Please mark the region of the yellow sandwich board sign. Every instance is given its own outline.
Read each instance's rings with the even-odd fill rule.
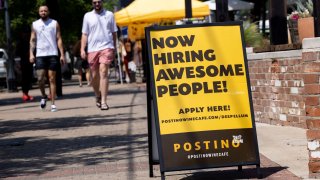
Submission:
[[[243,30],[240,21],[231,23],[205,24],[146,28],[146,40],[148,51],[151,90],[153,95],[154,109],[161,172],[180,170],[245,165],[259,165],[260,163],[254,118],[246,57],[243,38]]]

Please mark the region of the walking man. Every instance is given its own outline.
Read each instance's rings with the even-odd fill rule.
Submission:
[[[38,78],[38,82],[42,97],[40,104],[40,108],[44,110],[46,107],[47,96],[45,90],[45,84],[48,77],[49,83],[50,92],[51,100],[51,111],[54,112],[58,110],[55,104],[56,88],[56,72],[58,64],[60,64],[58,60],[58,48],[60,52],[60,61],[62,65],[65,63],[65,59],[64,55],[63,44],[61,36],[60,27],[57,21],[53,19],[49,18],[49,8],[45,5],[39,6],[39,14],[40,18],[32,23],[32,30],[30,40],[30,63],[36,63],[37,74]],[[34,57],[34,53],[36,54]]]
[[[96,106],[102,110],[108,110],[109,108],[107,103],[108,85],[109,82],[108,75],[109,66],[114,59],[115,55],[116,39],[116,35],[117,29],[113,13],[104,9],[102,4],[102,0],[92,0],[93,10],[88,12],[84,15],[82,28],[81,47],[81,55],[82,59],[87,59],[92,73],[92,79],[91,84],[93,88],[96,98]],[[85,48],[87,45],[87,49],[88,55],[86,53]]]

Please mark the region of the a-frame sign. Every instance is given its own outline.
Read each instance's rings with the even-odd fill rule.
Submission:
[[[153,165],[158,160],[153,158],[155,152],[159,153],[159,159],[161,175],[164,180],[164,172],[172,171],[198,169],[233,166],[256,165],[259,176],[260,161],[254,117],[247,61],[243,37],[243,28],[241,22],[230,22],[226,23],[202,24],[163,27],[157,26],[146,28],[146,39],[149,69],[148,88],[148,95],[149,109],[148,113],[149,139],[149,148],[153,148],[150,152],[150,164]],[[156,140],[150,135],[156,131]],[[154,146],[158,148],[156,152]]]

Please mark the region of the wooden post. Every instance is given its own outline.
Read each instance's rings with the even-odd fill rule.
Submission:
[[[262,7],[261,5],[262,13],[261,11],[262,23],[262,32],[263,36],[266,36],[266,4],[268,4],[264,1],[262,1]]]
[[[222,22],[227,21],[229,20],[228,11],[228,1],[226,0],[216,0],[216,22]]]
[[[192,21],[188,19],[192,18],[192,4],[191,0],[185,0],[185,17],[189,20],[187,20],[186,24],[192,24]]]
[[[315,37],[320,37],[320,0],[313,0],[313,9],[314,25],[314,33]]]
[[[287,25],[287,21],[286,17],[287,15],[286,11],[287,3],[286,5],[286,0],[270,0],[270,41],[271,45],[288,44],[288,38]]]
[[[15,64],[14,58],[12,42],[10,20],[9,11],[9,7],[8,0],[4,0],[5,19],[5,24],[7,41],[7,45],[8,61],[7,82],[8,91],[11,92],[15,92],[19,89],[17,89],[17,85],[16,76],[14,72],[14,62]]]

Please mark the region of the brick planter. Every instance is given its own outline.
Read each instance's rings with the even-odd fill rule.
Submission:
[[[247,53],[251,86],[255,118],[256,121],[276,125],[293,126],[303,128],[307,128],[307,136],[309,155],[309,176],[312,178],[320,178],[320,90],[320,86],[319,82],[320,76],[320,38],[305,38],[302,43],[302,50],[296,50],[261,53]]]

